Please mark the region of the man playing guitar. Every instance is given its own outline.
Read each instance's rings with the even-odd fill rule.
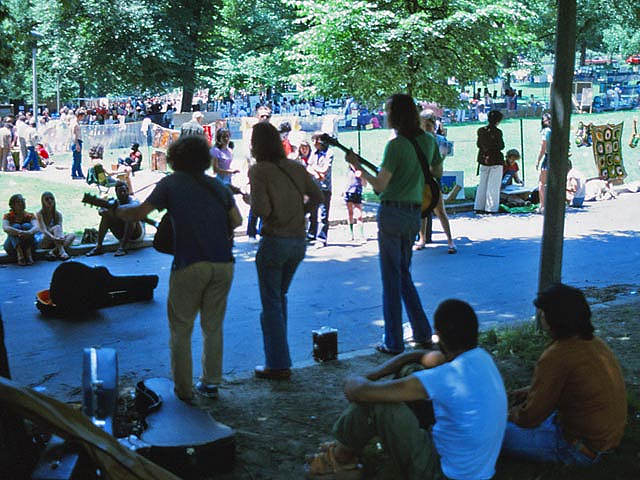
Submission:
[[[405,94],[395,94],[386,102],[386,110],[389,126],[397,131],[397,136],[388,142],[385,148],[381,168],[375,176],[363,170],[360,157],[353,152],[347,153],[346,160],[362,173],[362,177],[371,184],[380,197],[380,205],[377,217],[379,250],[383,293],[384,335],[381,343],[376,347],[378,351],[389,354],[398,354],[404,350],[402,319],[402,303],[404,303],[413,332],[413,341],[425,349],[431,346],[431,329],[409,271],[412,253],[412,246],[420,227],[421,209],[425,179],[417,149],[418,147],[426,159],[431,176],[439,178],[442,174],[442,160],[434,137],[425,133],[420,127],[418,110],[412,97]]]

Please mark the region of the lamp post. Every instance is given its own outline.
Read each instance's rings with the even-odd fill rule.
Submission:
[[[37,40],[44,37],[43,35],[35,30],[31,30],[30,34],[34,39],[32,50],[32,69],[33,103],[33,114],[36,121],[36,130],[38,126],[37,117],[37,87],[36,64],[37,44]]]
[[[60,77],[59,73],[56,73],[56,103],[57,109],[56,111],[59,116],[60,114]]]

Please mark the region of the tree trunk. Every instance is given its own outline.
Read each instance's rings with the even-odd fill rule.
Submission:
[[[182,78],[182,88],[183,92],[182,97],[181,112],[190,112],[192,108],[193,97],[194,93],[195,83],[195,67],[193,59],[189,64],[185,66]]]
[[[586,42],[582,41],[580,45],[580,66],[585,66],[586,62],[586,51],[587,47],[586,46]]]
[[[576,28],[576,0],[565,0],[558,3],[558,20],[557,18],[554,79],[551,91],[552,125],[550,144],[550,155],[546,194],[538,291],[542,291],[551,284],[561,281],[563,246],[567,167],[571,113],[571,99],[575,58]]]
[[[81,79],[79,81],[79,91],[78,96],[81,98],[85,98],[86,86],[85,82]]]

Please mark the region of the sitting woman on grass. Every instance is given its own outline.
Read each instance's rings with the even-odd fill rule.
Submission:
[[[62,227],[62,214],[56,208],[56,203],[54,195],[50,192],[44,192],[41,197],[42,208],[36,215],[38,225],[43,237],[40,243],[40,247],[44,249],[50,249],[47,255],[47,259],[52,260],[59,259],[64,261],[69,259],[69,255],[64,248],[69,247],[73,242],[75,235],[71,233],[65,234]]]
[[[34,263],[33,256],[33,250],[37,247],[42,235],[39,231],[35,215],[26,211],[26,203],[24,197],[20,194],[15,194],[10,197],[9,201],[10,211],[3,216],[3,230],[7,234],[7,238],[4,244],[4,249],[10,257],[17,257],[17,261],[20,266],[31,265]]]

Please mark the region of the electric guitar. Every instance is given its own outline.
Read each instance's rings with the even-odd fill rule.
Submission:
[[[106,200],[97,196],[93,195],[89,193],[85,193],[82,199],[82,203],[101,208],[104,208],[109,210],[113,210],[119,206],[119,202],[115,199],[110,199]],[[148,217],[146,217],[142,220],[146,223],[152,226],[157,228],[158,225],[156,221],[153,220]]]
[[[425,174],[425,183],[422,194],[422,201],[421,212],[423,218],[430,214],[439,202],[440,194],[440,187],[427,168]],[[354,153],[352,149],[341,144],[336,138],[325,133],[319,138],[322,142],[340,149],[346,153]],[[360,163],[376,174],[379,172],[379,168],[375,165],[356,154]],[[380,192],[374,192],[377,194]]]

